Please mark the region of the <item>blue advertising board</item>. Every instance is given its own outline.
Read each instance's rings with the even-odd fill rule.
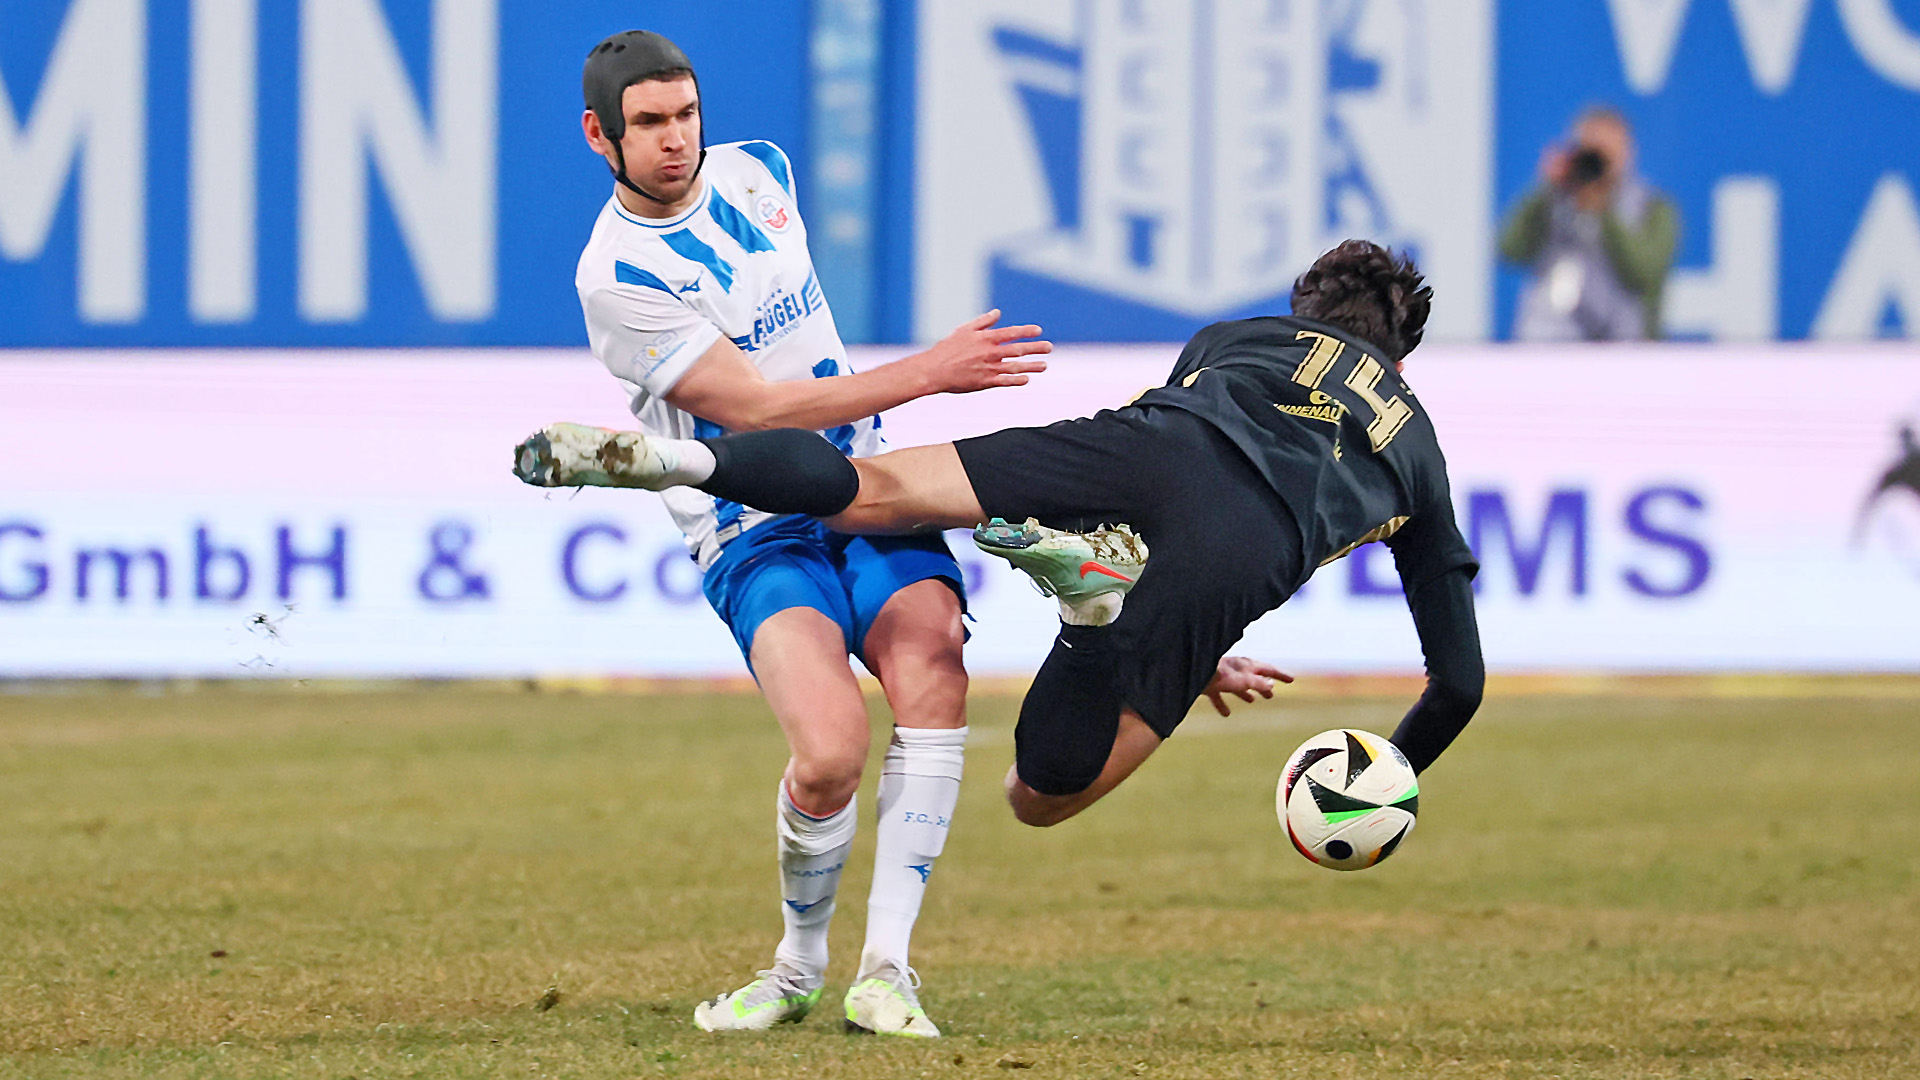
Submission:
[[[1499,214],[1532,184],[1539,155],[1589,103],[1616,105],[1637,129],[1643,174],[1675,198],[1684,224],[1665,311],[1674,335],[1717,339],[1913,337],[1920,318],[1920,0],[972,0],[964,4],[831,0],[739,6],[514,0],[0,0],[0,346],[566,346],[585,341],[571,284],[574,261],[609,183],[578,135],[580,58],[610,31],[646,25],[679,40],[700,68],[711,141],[770,138],[794,160],[823,278],[849,340],[929,340],[989,306],[1044,324],[1057,340],[1171,340],[1219,317],[1284,308],[1291,278],[1329,241],[1364,234],[1416,251],[1439,291],[1433,340],[1485,340],[1509,333],[1519,273],[1493,256]]]
[[[1638,137],[1641,172],[1676,200],[1683,220],[1678,261],[1682,271],[1669,291],[1670,329],[1681,336],[1770,338],[1913,336],[1920,332],[1920,220],[1914,200],[1920,181],[1920,0],[1562,0],[1549,4],[1509,2],[1499,5],[1498,200],[1505,208],[1533,182],[1541,148],[1563,137],[1575,113],[1594,103],[1613,105],[1630,120]],[[1510,326],[1518,275],[1510,270],[1500,276],[1498,326]]]
[[[719,18],[709,6],[637,0],[555,4],[525,0],[0,0],[0,346],[584,344],[573,266],[611,182],[580,136],[580,66],[591,45],[615,31],[645,26],[673,37],[694,60],[707,97],[708,141],[774,140],[807,176],[808,3],[760,5]]]
[[[1494,0],[1346,0],[1336,3],[1253,0],[1133,0],[1127,3],[1083,3],[1076,0],[978,0],[918,7],[914,331],[933,338],[981,309],[999,307],[1066,340],[1179,340],[1214,320],[1287,310],[1293,279],[1333,242],[1359,234],[1414,252],[1449,300],[1435,308],[1433,336],[1466,341],[1486,336],[1492,275],[1490,241]]]

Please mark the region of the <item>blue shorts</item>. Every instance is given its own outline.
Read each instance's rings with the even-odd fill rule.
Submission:
[[[884,605],[896,592],[920,581],[934,579],[948,583],[965,609],[965,591],[961,572],[940,532],[907,536],[852,536],[831,532],[810,516],[790,515],[766,521],[731,540],[703,577],[703,591],[712,607],[729,627],[751,670],[751,647],[755,632],[768,617],[787,608],[804,607],[821,612],[841,627],[849,653],[864,660],[863,641]]]

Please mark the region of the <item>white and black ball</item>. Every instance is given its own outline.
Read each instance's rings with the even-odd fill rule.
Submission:
[[[1364,731],[1338,729],[1318,734],[1301,745],[1289,759],[1277,789],[1277,814],[1297,851],[1316,864],[1336,870],[1361,870],[1375,865],[1393,853],[1413,830],[1417,814],[1419,789],[1416,775],[1401,751],[1385,738]]]

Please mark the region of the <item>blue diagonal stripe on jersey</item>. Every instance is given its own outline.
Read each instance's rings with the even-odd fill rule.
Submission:
[[[793,193],[792,188],[790,165],[783,151],[770,142],[756,140],[739,144],[739,149],[761,161],[790,197]]]
[[[649,272],[623,261],[616,261],[616,280],[622,283],[658,289],[671,295],[675,292],[666,282]]]
[[[708,245],[686,228],[662,235],[663,240],[678,254],[685,258],[702,264],[710,270],[724,291],[730,292],[734,276],[733,267],[723,259]]]
[[[853,424],[844,424],[831,429],[824,430],[819,433],[844,454],[851,456],[853,439],[857,431]],[[811,372],[815,378],[827,378],[840,374],[838,362],[832,358],[826,358],[815,364]]]
[[[714,507],[716,531],[739,525],[747,509],[740,503],[714,496]],[[725,434],[725,427],[715,422],[696,416],[692,418],[694,423],[694,438],[699,439],[715,438]]]
[[[774,245],[757,226],[716,192],[709,200],[709,212],[714,221],[749,254],[762,251],[774,251]]]

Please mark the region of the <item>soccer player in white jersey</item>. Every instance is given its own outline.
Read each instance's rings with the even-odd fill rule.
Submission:
[[[856,794],[868,748],[868,717],[847,656],[856,654],[880,680],[896,719],[878,790],[878,831],[865,946],[845,1007],[848,1027],[900,1035],[939,1035],[919,1004],[907,954],[910,934],[955,808],[966,736],[962,577],[940,534],[917,538],[854,538],[829,533],[812,517],[770,515],[684,486],[662,493],[704,574],[704,593],[731,630],[786,736],[792,754],[778,789],[776,823],[784,932],[770,968],[743,987],[698,1005],[694,1021],[705,1030],[758,1029],[803,1019],[823,992],[829,920],[857,821]],[[760,140],[705,148],[698,86],[686,55],[659,34],[629,30],[594,48],[583,72],[585,139],[610,164],[617,182],[579,262],[576,281],[594,353],[623,385],[643,431],[687,440],[778,427],[816,429],[849,456],[879,453],[880,411],[923,395],[1022,384],[1050,349],[1035,326],[995,327],[997,311],[972,320],[926,352],[853,374],[810,260],[790,162],[777,146]]]

